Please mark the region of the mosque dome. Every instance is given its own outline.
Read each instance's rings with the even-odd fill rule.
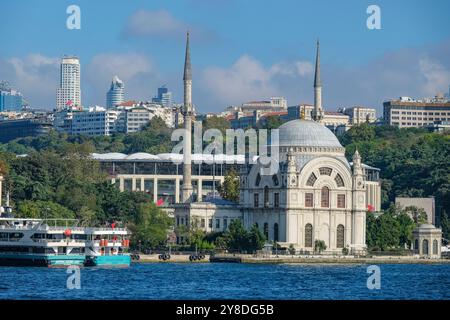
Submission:
[[[338,148],[342,148],[342,146],[332,131],[331,131],[324,125],[314,121],[306,120],[299,120],[290,121],[284,124],[279,127],[279,141],[278,146],[283,147],[317,147]]]

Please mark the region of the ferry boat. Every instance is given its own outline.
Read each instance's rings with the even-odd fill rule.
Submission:
[[[129,266],[132,261],[128,252],[130,234],[126,228],[117,228],[113,223],[111,227],[103,228],[78,227],[78,221],[74,219],[43,219],[15,218],[9,214],[2,214],[0,209],[0,265],[17,266],[45,266],[52,267],[73,265],[86,266]]]

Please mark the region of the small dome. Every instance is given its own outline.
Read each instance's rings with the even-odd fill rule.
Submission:
[[[279,127],[279,146],[287,147],[292,146],[315,147],[337,147],[342,148],[342,146],[332,131],[322,124],[308,120],[293,120],[284,124]]]

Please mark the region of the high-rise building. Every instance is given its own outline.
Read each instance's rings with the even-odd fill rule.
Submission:
[[[119,105],[124,102],[124,85],[123,81],[120,80],[117,75],[113,77],[110,88],[106,95],[106,106],[107,108],[111,108],[116,106]]]
[[[157,93],[157,97],[152,98],[152,102],[160,104],[166,107],[171,107],[172,105],[172,94],[164,84],[163,86],[159,87]]]
[[[19,92],[11,88],[8,82],[4,81],[0,81],[0,112],[3,111],[19,111],[21,110],[24,103],[22,94]]]
[[[59,87],[57,91],[57,97],[56,110],[63,110],[66,106],[81,107],[81,100],[80,77],[80,65],[79,58],[74,56],[69,57],[64,55],[61,62],[60,78],[60,82]]]

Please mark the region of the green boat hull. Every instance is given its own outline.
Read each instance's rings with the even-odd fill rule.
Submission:
[[[88,257],[87,256],[85,265],[88,266],[130,266],[131,262],[131,258],[129,254],[125,254],[123,255],[106,255],[100,256]]]

